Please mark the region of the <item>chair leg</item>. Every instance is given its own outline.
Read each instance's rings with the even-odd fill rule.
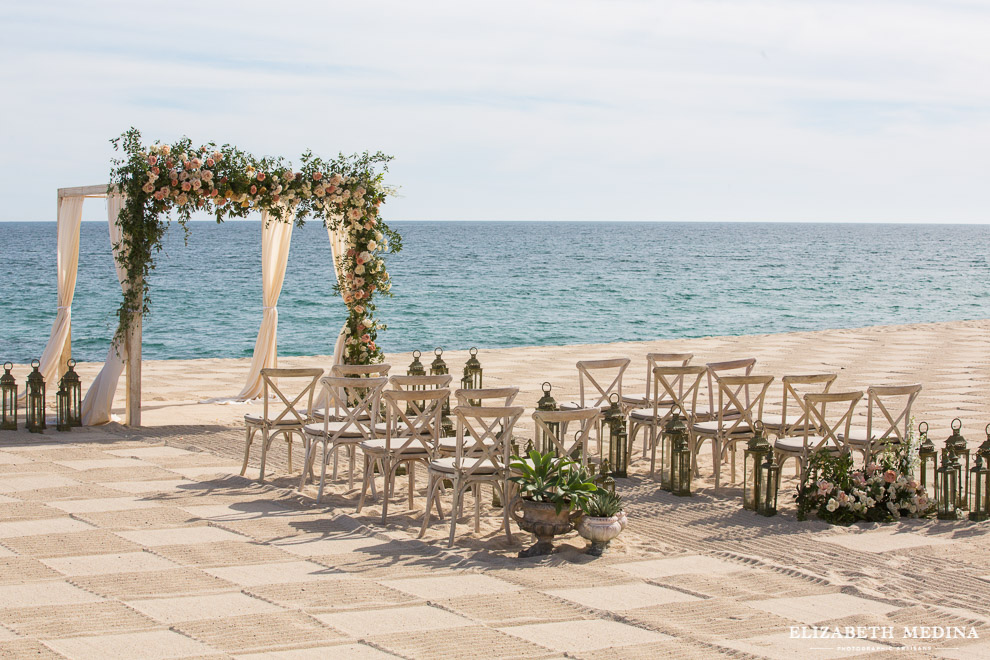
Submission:
[[[409,461],[405,464],[407,465],[408,483],[408,498],[409,508],[412,509],[414,505],[415,475],[415,461]]]
[[[392,465],[390,456],[386,453],[382,458],[383,489],[382,492],[382,524],[386,523],[389,502],[394,490],[394,486],[395,472],[398,464]]]
[[[729,445],[729,454],[731,463],[730,468],[730,474],[731,482],[729,483],[736,484],[736,445],[734,442]]]
[[[304,462],[302,468],[302,472],[300,480],[299,490],[302,491],[306,483],[307,477],[311,469],[311,447],[313,443],[309,442],[308,436],[304,433],[303,435],[304,439],[304,446],[305,450],[304,455]]]
[[[651,447],[650,456],[650,474],[651,478],[655,478],[656,450],[657,446],[656,435],[657,430],[655,426],[651,426],[650,433],[650,443]]]
[[[509,508],[510,504],[508,488],[507,489],[507,484],[504,480],[502,484],[494,484],[501,491],[501,495],[503,514],[503,524],[505,531],[508,544],[514,545],[515,541],[511,533]]]
[[[291,431],[284,434],[287,442],[288,464],[288,470],[290,473],[293,471],[292,460],[292,446],[293,432]]]
[[[716,492],[718,491],[720,483],[721,453],[721,449],[719,441],[714,437],[712,440],[713,468],[714,474],[714,487]]]
[[[249,426],[246,430],[246,440],[244,457],[240,475],[244,476],[248,464],[250,448],[256,429]]]
[[[440,508],[439,497],[437,490],[437,485],[442,482],[442,478],[438,473],[430,472],[429,475],[427,489],[427,499],[421,529],[418,538],[422,538],[425,534],[428,528],[431,517],[431,512],[434,500],[436,503],[439,517],[442,521],[442,512]]]
[[[326,478],[327,456],[328,449],[327,444],[327,439],[324,437],[323,444],[321,466],[321,474],[317,498],[317,503],[321,502],[324,490]]]
[[[462,514],[463,487],[461,485],[459,476],[455,476],[453,484],[453,499],[451,512],[450,529],[448,541],[448,547],[452,547],[455,535],[458,516]]]
[[[265,477],[265,472],[267,453],[269,442],[269,432],[267,428],[262,428],[261,462],[259,474],[259,479],[261,483],[264,483]]]
[[[481,495],[481,485],[476,483],[474,487],[474,522],[475,534],[480,532]]]
[[[369,454],[363,454],[364,462],[364,476],[363,476],[361,493],[359,497],[359,501],[357,506],[356,513],[360,513],[362,511],[369,485],[369,481],[373,481],[373,463]]]
[[[352,490],[354,486],[354,470],[356,458],[356,445],[350,444],[347,448],[349,455],[349,466],[348,485],[348,489]]]

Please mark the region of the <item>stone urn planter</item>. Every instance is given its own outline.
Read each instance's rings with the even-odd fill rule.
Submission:
[[[509,512],[521,529],[537,536],[537,543],[517,554],[521,558],[539,556],[552,553],[553,549],[552,541],[554,536],[564,534],[572,530],[574,521],[582,516],[581,510],[572,511],[566,506],[557,512],[555,504],[547,502],[538,502],[517,497],[513,501]]]
[[[625,512],[621,511],[617,514],[609,517],[599,517],[584,515],[576,522],[576,529],[581,536],[591,542],[586,554],[597,556],[601,556],[611,540],[618,536],[627,524],[627,518]]]

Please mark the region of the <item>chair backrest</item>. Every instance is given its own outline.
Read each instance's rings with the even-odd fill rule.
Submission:
[[[628,358],[582,361],[578,361],[576,365],[579,373],[579,402],[582,408],[593,407],[601,407],[609,404],[609,397],[613,392],[618,394],[621,401],[622,393],[622,380],[624,372],[631,362]],[[608,377],[612,378],[607,387],[602,385]],[[586,398],[586,379],[589,391]]]
[[[739,376],[726,375],[717,377],[718,395],[718,427],[721,434],[726,435],[750,432],[755,428],[755,424],[762,417],[765,398],[774,377],[769,375],[751,375]]]
[[[316,385],[323,373],[323,369],[311,368],[262,368],[261,373],[263,384],[262,392],[263,404],[263,419],[266,424],[295,423],[301,426],[307,423],[309,416],[301,411],[311,411]],[[302,386],[291,399],[292,391],[287,394],[283,389],[288,390],[284,380],[293,380],[293,386]],[[280,401],[272,407],[270,401],[272,394]],[[277,379],[283,379],[283,387],[278,386]],[[305,408],[300,404],[305,399]]]
[[[405,390],[387,390],[382,392],[382,398],[386,405],[386,451],[400,454],[411,449],[415,451],[424,450],[432,457],[435,453],[442,431],[442,414],[443,405],[449,398],[450,390],[446,388],[437,388],[423,391]]]
[[[380,363],[381,364],[361,365],[336,364],[331,367],[331,376],[371,377],[387,376],[391,368],[390,364]]]
[[[704,366],[698,365],[692,366],[658,366],[653,369],[654,393],[652,403],[654,410],[654,418],[662,424],[669,420],[673,407],[677,407],[689,422],[695,418],[694,411],[696,407],[701,382],[708,369]],[[660,410],[661,401],[669,401],[674,402],[670,410],[666,410],[661,415]]]
[[[409,390],[413,391],[442,388],[446,388],[452,380],[452,376],[448,374],[442,374],[438,375],[411,376],[407,375],[394,375],[389,380],[394,390],[402,391]]]
[[[513,427],[524,411],[524,407],[488,407],[458,406],[451,410],[456,419],[456,447],[454,459],[454,469],[463,476],[469,476],[478,470],[487,460],[501,472],[508,465]]]
[[[507,406],[511,406],[513,401],[519,392],[519,388],[515,387],[506,387],[502,388],[462,389],[456,390],[454,394],[458,405],[463,406],[470,406],[469,401],[502,401],[496,405]]]
[[[852,419],[857,404],[863,396],[863,391],[851,391],[840,393],[805,394],[805,408],[809,413],[812,424],[805,427],[803,435],[803,446],[806,454],[817,450],[831,443],[848,453],[849,446],[845,439],[848,438]],[[837,408],[841,414],[828,416],[825,408],[830,404],[837,404],[832,406],[833,411]],[[809,447],[809,439],[812,434],[820,436],[814,446]]]
[[[647,360],[646,394],[645,398],[647,405],[653,400],[652,393],[656,391],[652,386],[654,385],[654,369],[659,366],[667,366],[667,363],[679,363],[679,366],[686,367],[694,356],[689,353],[647,353]]]
[[[872,386],[868,387],[867,436],[871,442],[885,440],[906,441],[911,408],[922,389],[921,383],[901,386]]]
[[[805,408],[805,394],[827,394],[837,377],[835,373],[824,373],[807,375],[788,375],[782,377],[782,404],[780,432],[782,436],[788,436],[803,432],[804,427],[814,425],[810,412]],[[789,408],[797,407],[798,409],[788,416]]]
[[[389,380],[384,377],[357,378],[345,376],[327,376],[320,380],[328,400],[327,413],[324,417],[324,435],[332,442],[342,437],[358,435],[365,439],[374,439],[379,412],[382,392]],[[333,431],[329,430],[331,421],[335,419]]]
[[[709,410],[714,417],[716,411],[715,402],[717,387],[716,379],[720,376],[727,375],[739,375],[728,373],[731,372],[740,371],[745,376],[751,375],[756,363],[756,358],[746,358],[734,360],[710,363],[707,364],[708,373],[707,384],[708,388]],[[748,388],[745,393],[748,400]]]
[[[578,445],[580,449],[580,464],[587,465],[587,449],[592,429],[596,428],[597,422],[603,416],[599,407],[582,409],[558,411],[547,411],[537,410],[531,415],[536,424],[537,435],[542,434],[545,444],[543,448],[544,453],[553,449],[561,456],[569,456]],[[577,422],[578,426],[574,436],[574,441],[570,446],[566,446],[564,433],[560,430],[566,428],[568,424]]]

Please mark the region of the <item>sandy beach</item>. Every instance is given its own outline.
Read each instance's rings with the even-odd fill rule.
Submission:
[[[0,433],[0,497],[5,507],[0,534],[0,655],[85,658],[108,657],[143,645],[169,651],[156,657],[485,657],[578,658],[851,657],[868,650],[883,657],[979,658],[990,654],[988,525],[928,520],[838,528],[816,521],[797,522],[791,501],[793,470],[786,468],[780,516],[763,518],[741,509],[738,487],[712,490],[710,456],[703,460],[694,498],[681,499],[659,490],[637,448],[629,479],[618,480],[631,524],[600,560],[582,554],[584,543],[574,532],[559,540],[560,552],[544,559],[518,560],[514,555],[529,536],[514,528],[516,545],[508,544],[497,528],[500,520],[485,496],[480,534],[463,518],[453,549],[446,549],[447,524],[435,520],[425,538],[418,540],[422,492],[409,509],[402,483],[383,526],[378,501],[355,514],[357,493],[338,481],[322,504],[314,503],[315,486],[298,491],[298,472],[288,473],[284,444],[273,446],[268,484],[258,484],[256,454],[246,478],[235,476],[243,450],[243,413],[258,406],[201,404],[202,399],[235,394],[241,386],[248,360],[147,361],[144,365],[144,429],[131,429],[115,424],[66,433]],[[885,384],[923,383],[913,415],[928,422],[940,447],[952,418],[960,417],[971,448],[979,444],[990,415],[990,320],[798,333],[596,345],[481,350],[486,386],[517,385],[521,404],[532,409],[546,379],[561,402],[577,394],[577,359],[631,357],[625,385],[632,393],[643,389],[648,351],[692,352],[696,363],[754,356],[763,374],[839,373],[835,391]],[[802,639],[809,626],[891,629],[890,639]],[[976,632],[977,637],[918,639],[903,635],[912,626],[940,626]],[[281,358],[280,366],[328,366],[328,356]],[[467,354],[456,350],[444,355],[453,373],[459,373]],[[411,355],[388,355],[394,372],[404,373]],[[80,364],[84,385],[100,365]],[[527,411],[516,435],[531,433]],[[780,385],[775,382],[768,400],[780,402]],[[123,381],[114,412],[123,415]]]

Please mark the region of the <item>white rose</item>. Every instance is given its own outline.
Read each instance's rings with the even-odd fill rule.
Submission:
[[[359,265],[355,267],[354,271],[357,275],[361,275],[365,273],[365,268],[363,265]]]
[[[834,512],[838,507],[838,502],[833,498],[827,502],[826,509],[830,512]]]
[[[378,246],[377,242],[373,240],[368,242],[367,247],[369,251],[371,251],[375,250]]]
[[[380,232],[376,232],[375,236],[377,241],[382,241],[383,239],[383,234]]]
[[[373,325],[373,321],[370,319],[367,318],[363,319],[362,324],[367,328],[371,328]]]

